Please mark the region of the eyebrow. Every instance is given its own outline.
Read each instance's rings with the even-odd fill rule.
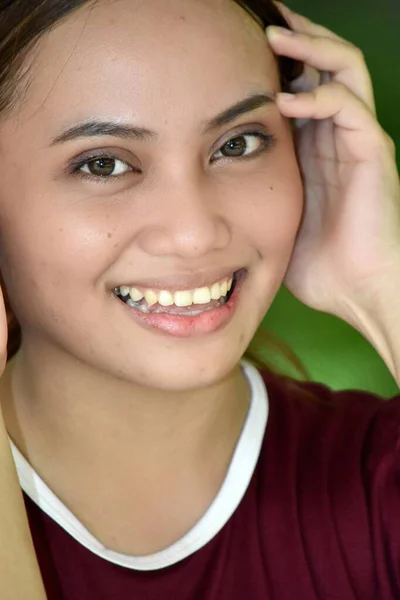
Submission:
[[[237,119],[241,115],[251,112],[263,106],[275,103],[275,94],[273,93],[268,94],[262,93],[254,94],[238,102],[221,113],[205,124],[203,130],[206,134],[218,129],[225,125],[226,125]]]
[[[90,120],[85,122],[72,126],[53,139],[51,143],[52,146],[83,138],[90,138],[102,136],[110,136],[122,139],[144,141],[157,138],[158,137],[156,132],[146,128],[111,121],[95,120]],[[275,94],[258,93],[250,96],[236,103],[219,114],[203,125],[203,133],[208,134],[234,121],[241,115],[246,114],[266,105],[275,103]]]

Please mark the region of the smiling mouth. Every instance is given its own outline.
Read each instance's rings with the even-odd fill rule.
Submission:
[[[227,278],[215,283],[209,287],[195,288],[197,289],[172,292],[167,290],[141,290],[137,288],[122,285],[114,289],[113,293],[122,302],[144,314],[155,314],[178,315],[182,316],[193,317],[220,307],[226,304],[230,299],[234,291],[238,281],[246,275],[246,269],[240,269]]]

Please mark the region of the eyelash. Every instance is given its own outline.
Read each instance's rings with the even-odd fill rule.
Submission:
[[[110,180],[113,181],[130,173],[140,173],[140,170],[130,166],[127,162],[108,152],[97,151],[97,152],[83,158],[75,162],[69,163],[68,172],[74,176],[84,179],[104,183],[108,183]],[[223,148],[232,141],[248,136],[258,138],[261,142],[261,147],[249,154],[236,157],[222,156],[222,159],[234,160],[248,160],[257,157],[267,152],[276,145],[277,139],[275,135],[253,130],[243,132],[228,139],[213,155],[220,153]],[[107,159],[122,163],[129,167],[129,170],[120,175],[115,175],[103,176],[84,173],[81,169],[90,163],[102,159]],[[215,160],[211,159],[211,162],[216,162]],[[216,159],[221,161],[221,158]]]

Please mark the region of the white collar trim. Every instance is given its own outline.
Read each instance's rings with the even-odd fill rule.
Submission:
[[[204,546],[215,537],[228,521],[239,505],[248,487],[258,460],[268,419],[268,397],[264,382],[258,370],[245,360],[240,363],[251,387],[251,402],[248,414],[225,479],[216,497],[203,516],[192,529],[179,540],[165,549],[152,555],[137,557],[121,554],[108,549],[101,544],[78,520],[71,512],[56,496],[33,469],[10,439],[11,448],[21,488],[36,505],[84,547],[105,560],[124,567],[141,571],[150,571],[166,568],[188,557]]]

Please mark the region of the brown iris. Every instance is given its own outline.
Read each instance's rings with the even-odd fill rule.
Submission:
[[[103,157],[102,158],[98,158],[87,162],[87,167],[91,174],[95,176],[108,177],[112,175],[115,169],[115,159]]]
[[[223,156],[229,157],[233,157],[242,156],[246,149],[246,142],[244,137],[240,136],[229,141],[222,147],[220,151]]]

